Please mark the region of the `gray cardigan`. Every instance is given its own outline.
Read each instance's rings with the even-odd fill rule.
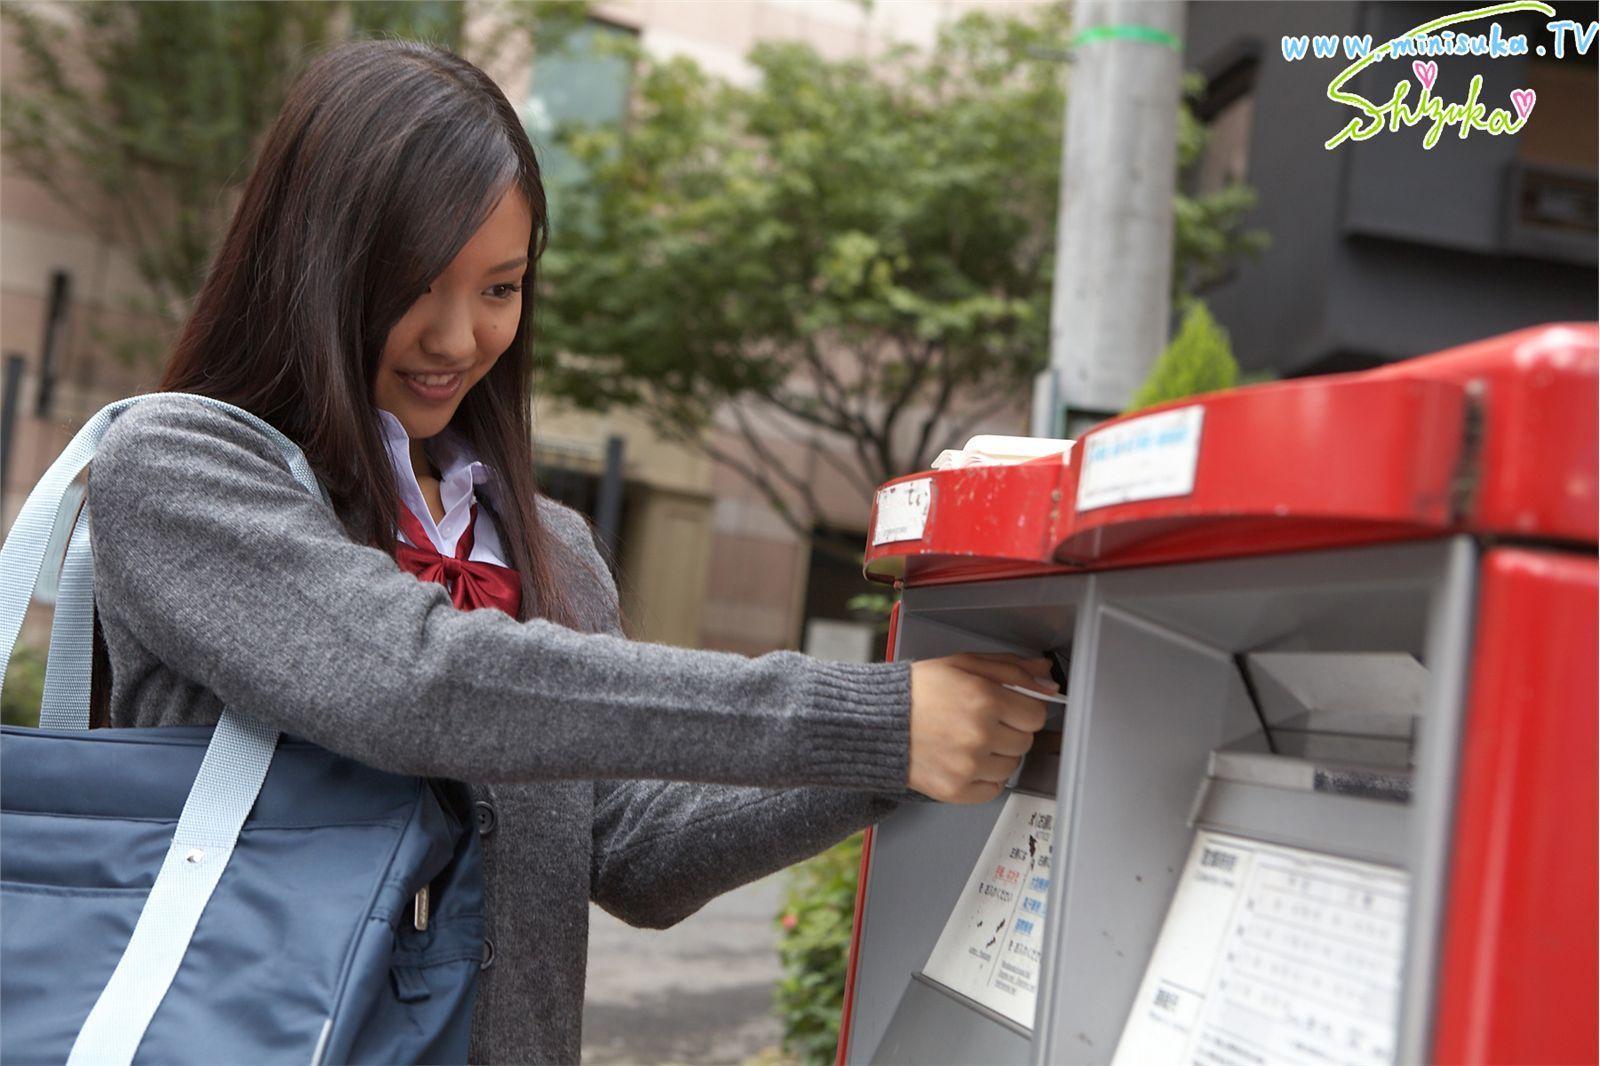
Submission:
[[[97,453],[89,477],[97,610],[112,666],[111,724],[147,726],[212,723],[226,704],[337,752],[389,771],[463,779],[482,804],[491,950],[481,978],[470,1040],[473,1062],[578,1062],[590,899],[635,926],[666,927],[688,916],[714,896],[817,852],[888,813],[907,794],[909,679],[906,664],[834,664],[783,651],[753,658],[632,642],[618,635],[616,591],[581,516],[542,500],[545,523],[573,552],[569,587],[595,632],[581,633],[541,620],[521,623],[496,610],[458,611],[441,585],[420,582],[382,551],[352,541],[332,510],[301,489],[264,435],[235,417],[175,393],[136,406],[114,422]]]

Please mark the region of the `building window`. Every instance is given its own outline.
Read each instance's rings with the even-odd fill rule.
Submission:
[[[1594,48],[1587,56],[1560,60],[1532,58],[1526,65],[1523,84],[1536,90],[1540,111],[1515,139],[1516,155],[1510,166],[1506,247],[1516,253],[1588,265],[1596,263],[1596,234],[1600,227],[1600,187],[1594,162],[1600,143],[1596,130],[1597,67]]]
[[[592,19],[561,40],[559,45],[536,56],[530,94],[524,108],[524,124],[538,152],[546,185],[572,183],[582,178],[582,166],[556,142],[564,126],[621,123],[626,113],[632,67],[625,49],[616,46],[636,39],[636,32]]]
[[[1252,55],[1234,60],[1207,83],[1206,90],[1195,108],[1196,117],[1206,126],[1207,140],[1201,156],[1194,166],[1193,188],[1196,195],[1202,196],[1214,193],[1232,184],[1245,182],[1247,178],[1255,107],[1255,90],[1258,62]]]

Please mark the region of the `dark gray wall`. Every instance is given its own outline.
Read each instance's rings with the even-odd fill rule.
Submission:
[[[1246,369],[1271,369],[1284,375],[1355,367],[1421,354],[1544,321],[1596,318],[1596,273],[1594,265],[1509,254],[1507,243],[1507,189],[1518,138],[1475,132],[1464,142],[1449,131],[1431,151],[1422,147],[1424,124],[1326,150],[1322,143],[1358,113],[1326,99],[1327,84],[1347,61],[1309,57],[1291,64],[1281,57],[1282,35],[1371,33],[1378,42],[1461,6],[1451,3],[1365,3],[1213,2],[1189,4],[1185,63],[1210,76],[1247,47],[1258,53],[1248,179],[1260,197],[1253,223],[1271,233],[1272,249],[1203,295],[1233,338],[1236,353]],[[1483,100],[1490,106],[1507,106],[1509,90],[1527,84],[1526,60],[1441,57],[1434,92],[1447,102],[1464,99],[1471,74],[1484,74]],[[1375,63],[1353,87],[1376,103],[1387,99],[1399,77],[1410,77],[1410,59]],[[1501,21],[1507,33],[1528,31],[1530,46],[1549,37],[1539,20]],[[1459,29],[1486,32],[1487,24],[1473,23]]]

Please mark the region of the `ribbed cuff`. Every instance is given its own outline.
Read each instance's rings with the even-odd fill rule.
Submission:
[[[815,662],[805,690],[808,755],[807,776],[821,784],[889,792],[903,791],[908,784],[909,760],[910,666],[906,662],[869,664]]]

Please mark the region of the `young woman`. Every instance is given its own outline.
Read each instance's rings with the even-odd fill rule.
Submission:
[[[1053,691],[1045,661],[974,655],[914,664],[835,664],[781,651],[757,658],[628,642],[618,631],[616,593],[583,519],[537,494],[533,475],[529,345],[534,271],[546,238],[545,202],[533,150],[503,93],[474,66],[434,47],[363,41],[324,53],[297,81],[271,131],[159,388],[220,398],[270,421],[301,446],[335,503],[331,511],[298,486],[268,440],[245,423],[179,394],[151,401],[121,416],[104,439],[90,472],[96,602],[112,683],[97,695],[102,719],[122,727],[212,723],[226,704],[376,768],[467,781],[476,801],[485,853],[489,935],[472,1026],[473,1061],[577,1061],[590,900],[637,926],[662,927],[682,919],[717,894],[819,851],[885,814],[909,794],[972,803],[996,797],[1045,718],[1041,703],[1001,688],[1005,681]]]

